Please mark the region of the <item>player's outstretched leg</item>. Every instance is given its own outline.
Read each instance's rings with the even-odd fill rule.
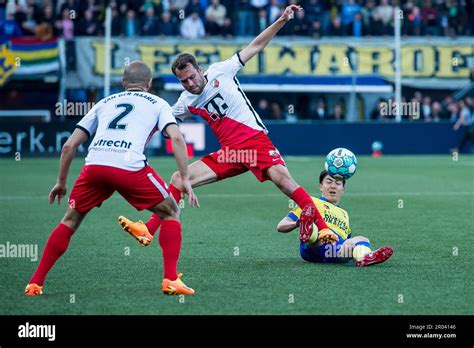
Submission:
[[[393,249],[389,246],[384,246],[374,251],[364,255],[364,256],[357,261],[356,262],[356,266],[361,267],[369,266],[384,262],[390,258],[393,253]]]
[[[124,231],[128,233],[138,241],[142,246],[146,246],[150,245],[156,232],[162,224],[162,220],[160,218],[156,213],[152,213],[150,218],[145,224],[141,220],[134,222],[130,220],[123,216],[118,216],[118,221]],[[176,202],[180,202],[182,195],[181,191],[172,184],[170,184],[169,189]]]
[[[179,208],[174,200],[167,198],[157,206],[149,209],[159,216],[162,221],[158,239],[163,254],[164,270],[162,285],[163,294],[172,295],[178,294],[191,295],[195,292],[192,288],[186,286],[181,279],[182,274],[177,272],[177,267],[180,254],[182,235],[182,228],[179,219]]]
[[[151,235],[146,225],[140,220],[136,222],[132,222],[132,221],[123,216],[119,216],[118,221],[122,228],[134,238],[143,246],[149,246],[153,239],[153,235]]]
[[[52,232],[47,242],[43,252],[38,266],[25,289],[24,295],[29,296],[37,296],[43,294],[42,288],[46,277],[48,273],[54,265],[57,260],[62,256],[67,249],[71,238],[85,216],[85,214],[80,213],[69,207],[64,218],[61,222]]]
[[[329,232],[330,230],[318,211],[310,195],[300,186],[296,183],[290,175],[287,168],[280,164],[278,164],[268,168],[267,173],[269,177],[280,190],[296,202],[296,203],[302,210],[300,217],[300,239],[303,243],[308,241],[313,232],[313,224],[315,224],[320,232]]]

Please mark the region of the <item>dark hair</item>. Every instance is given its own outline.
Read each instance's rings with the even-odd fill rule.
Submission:
[[[172,65],[171,69],[174,75],[176,75],[176,70],[180,70],[184,69],[187,65],[188,63],[195,67],[197,69],[199,69],[199,66],[194,56],[190,54],[186,53],[182,53],[178,55],[177,55],[172,64]]]
[[[325,170],[321,171],[321,172],[319,176],[319,182],[321,185],[323,181],[326,176],[331,176],[329,177],[334,178],[326,171],[328,170]],[[344,188],[345,186],[345,180],[342,180],[343,184]]]

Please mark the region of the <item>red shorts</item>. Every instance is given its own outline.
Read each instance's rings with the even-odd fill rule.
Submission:
[[[220,180],[241,174],[249,170],[255,175],[260,182],[268,180],[267,170],[274,165],[279,164],[286,166],[284,161],[280,154],[267,135],[262,132],[240,144],[235,146],[224,146],[218,151],[205,156],[201,160],[213,171],[217,174],[218,180]]]
[[[82,170],[71,192],[69,199],[69,205],[73,208],[82,213],[88,213],[92,208],[100,206],[102,202],[109,198],[116,190],[133,206],[138,210],[143,210],[157,205],[170,195],[169,191],[165,183],[150,165],[138,171],[131,171],[109,166],[95,165],[84,165]]]

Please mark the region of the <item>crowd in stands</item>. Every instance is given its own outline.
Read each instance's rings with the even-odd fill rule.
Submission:
[[[318,97],[305,100],[298,100],[294,104],[282,98],[272,100],[271,98],[256,98],[255,103],[257,112],[263,119],[292,122],[303,119],[314,121],[342,121],[347,119],[348,107],[347,103],[342,99],[328,107],[325,97]],[[420,91],[416,91],[410,99],[402,95],[400,110],[402,120],[432,122],[447,121],[456,122],[461,116],[466,119],[470,119],[474,118],[474,99],[470,97],[466,97],[457,101],[453,100],[452,96],[448,95],[444,98],[434,100],[428,95],[423,95]],[[379,99],[370,113],[367,120],[376,121],[394,121],[396,112],[394,99]],[[362,120],[359,116],[357,120]]]
[[[214,36],[228,37],[243,36],[254,36],[276,20],[288,4],[300,4],[305,10],[296,13],[295,18],[282,29],[281,35],[294,35],[317,38],[331,36],[373,36],[392,35],[394,13],[398,0],[288,0],[97,0],[0,0],[0,37],[24,36],[59,37],[71,39],[75,36],[99,36],[104,34],[105,4],[109,3],[112,10],[112,35],[125,37],[148,36],[178,36],[188,39],[193,39]],[[474,34],[474,23],[470,0],[406,0],[399,1],[402,12],[402,34],[410,36],[450,36]]]

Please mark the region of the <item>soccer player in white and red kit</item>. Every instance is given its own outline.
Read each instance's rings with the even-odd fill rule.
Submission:
[[[25,294],[29,296],[41,295],[44,282],[47,274],[57,260],[66,250],[73,235],[89,211],[99,205],[117,191],[133,206],[138,210],[149,209],[162,220],[159,241],[163,251],[164,271],[162,289],[165,294],[193,294],[194,290],[184,285],[177,272],[177,266],[181,245],[181,225],[179,219],[179,208],[170,193],[165,183],[147,162],[144,149],[151,136],[158,130],[170,138],[173,144],[173,150],[183,185],[182,190],[189,195],[189,203],[193,206],[198,206],[197,198],[193,192],[189,177],[186,147],[169,104],[162,99],[147,92],[152,85],[152,73],[148,66],[138,60],[126,67],[122,81],[125,91],[105,98],[98,102],[77,125],[75,130],[62,149],[58,179],[48,197],[51,205],[58,196],[58,204],[65,195],[67,174],[78,146],[86,141],[94,133],[83,168],[71,192],[66,213],[60,223],[52,232],[48,240],[37,268],[25,290]],[[137,240],[147,239],[147,235],[134,235]]]
[[[208,122],[220,142],[222,149],[206,156],[190,165],[189,172],[192,188],[244,173],[249,170],[261,181],[270,180],[285,194],[293,199],[302,210],[300,221],[300,240],[305,243],[312,234],[314,222],[321,233],[328,227],[316,208],[310,195],[293,180],[282,157],[267,135],[268,131],[243,91],[236,76],[237,72],[253,57],[265,48],[268,43],[276,34],[293,16],[294,11],[302,11],[301,6],[289,5],[279,19],[260,34],[244,49],[227,60],[210,65],[204,74],[193,56],[185,53],[177,56],[172,65],[172,71],[178,78],[185,90],[172,108],[174,117],[180,120],[192,115],[198,115]],[[159,217],[153,214],[148,223],[133,222],[122,217],[121,223],[124,228],[135,230],[147,230],[153,235],[161,223]],[[180,200],[183,189],[181,174],[176,172],[171,179],[170,191],[176,200]],[[243,157],[252,158],[255,152],[256,161],[234,161],[225,154]]]

